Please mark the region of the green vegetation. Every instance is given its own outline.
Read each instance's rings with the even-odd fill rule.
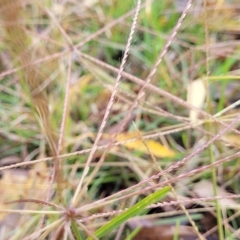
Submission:
[[[180,1],[125,1],[67,1],[40,1],[0,0],[0,117],[0,232],[3,239],[138,239],[151,231],[153,239],[180,239],[189,236],[205,240],[209,235],[214,239],[239,239],[240,218],[238,213],[240,192],[239,187],[239,110],[239,38],[239,6],[233,1],[190,1],[181,7]],[[168,231],[168,238],[163,231]]]

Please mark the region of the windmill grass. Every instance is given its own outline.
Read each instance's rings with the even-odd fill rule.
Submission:
[[[190,203],[198,204],[200,213],[209,212],[218,219],[217,226],[219,239],[230,239],[238,236],[239,219],[238,212],[238,169],[239,145],[237,140],[239,116],[236,111],[237,101],[231,103],[233,94],[225,98],[228,87],[227,79],[238,81],[238,40],[228,32],[237,31],[236,5],[220,1],[214,7],[207,1],[202,5],[190,0],[181,9],[170,0],[160,3],[156,1],[138,2],[124,5],[119,3],[67,1],[63,4],[50,1],[0,1],[1,21],[1,89],[3,93],[0,97],[2,120],[0,148],[1,158],[7,161],[0,169],[3,175],[1,185],[5,187],[3,198],[0,205],[3,216],[1,220],[6,230],[0,228],[4,239],[96,239],[103,237],[110,239],[134,238],[135,231],[125,225],[130,219],[149,219],[154,217],[163,221],[167,218],[176,228],[175,238],[182,233],[178,231],[179,221],[175,216],[180,213],[192,227],[200,239],[205,239],[212,232],[217,232],[215,227],[206,230],[201,222],[203,215],[192,215],[195,209],[188,207]],[[206,106],[196,107],[185,101],[189,82],[201,78],[205,82],[208,92]],[[157,158],[145,142],[151,139],[178,153],[174,158]],[[197,183],[213,179],[214,195],[197,196]],[[141,140],[148,150],[148,154],[129,150],[126,143],[136,140]],[[139,136],[129,140],[117,141],[117,135],[136,131]],[[218,88],[223,81],[218,102],[210,90],[215,83]],[[198,121],[191,121],[187,112],[195,110],[198,114]],[[16,228],[9,227],[6,221],[11,215],[16,222]],[[29,176],[21,185],[18,170]],[[164,207],[174,205],[176,210],[164,212]],[[219,190],[231,189],[231,196]],[[12,183],[8,176],[16,176],[17,181]],[[20,194],[14,193],[12,189],[18,188]],[[217,21],[222,21],[221,28],[217,25]],[[155,209],[161,213],[150,214]],[[227,204],[227,200],[232,199],[232,204]]]

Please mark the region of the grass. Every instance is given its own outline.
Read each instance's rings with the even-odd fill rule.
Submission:
[[[164,240],[164,230],[174,229],[168,238],[173,239],[189,236],[201,239],[239,239],[240,220],[239,215],[239,129],[238,99],[239,63],[239,5],[229,1],[202,2],[190,1],[181,8],[176,1],[130,1],[127,5],[117,1],[67,1],[63,2],[43,1],[0,0],[1,37],[0,50],[0,111],[1,115],[0,146],[1,195],[0,200],[1,239],[138,239],[149,231]],[[192,82],[203,81],[205,92],[194,90]],[[197,111],[196,118],[190,117],[192,111]],[[191,92],[195,96],[187,101]],[[196,103],[203,96],[204,102]]]

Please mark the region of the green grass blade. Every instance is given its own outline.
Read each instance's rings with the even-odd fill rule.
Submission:
[[[167,186],[157,191],[143,199],[133,206],[127,210],[123,213],[117,216],[110,221],[106,224],[97,230],[94,235],[99,238],[105,235],[125,222],[130,218],[138,214],[145,208],[149,205],[156,202],[157,201],[165,195],[166,195],[166,193],[170,191],[171,187]],[[88,240],[92,240],[91,236],[86,239]]]
[[[141,229],[140,225],[139,227],[137,227],[127,236],[125,240],[132,240],[134,236],[136,236]]]
[[[74,237],[78,240],[82,240],[81,234],[78,229],[77,224],[73,221],[72,220],[71,225],[74,235]]]

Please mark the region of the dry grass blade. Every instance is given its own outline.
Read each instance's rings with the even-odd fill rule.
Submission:
[[[81,191],[81,190],[83,179],[86,176],[89,169],[89,165],[97,148],[98,143],[103,133],[104,128],[106,124],[110,111],[114,102],[115,97],[116,93],[124,67],[126,63],[130,48],[134,32],[136,27],[138,15],[140,10],[141,1],[139,0],[138,0],[136,5],[137,5],[133,19],[132,25],[128,39],[125,51],[122,59],[117,78],[116,78],[113,90],[108,104],[101,124],[99,128],[98,133],[93,146],[89,154],[83,174],[75,193],[72,203],[75,206],[77,202],[77,199],[79,199],[87,187],[87,186],[92,179],[95,174],[92,174],[87,184],[83,187],[82,192]],[[100,161],[99,162],[99,166],[104,159],[104,154],[105,155],[104,153]],[[97,172],[97,167],[96,170]]]
[[[57,150],[56,134],[53,129],[52,125],[49,118],[49,114],[48,101],[47,96],[45,92],[39,92],[35,94],[32,94],[41,84],[43,82],[42,75],[39,74],[39,71],[32,63],[33,56],[30,50],[30,40],[26,33],[22,28],[20,24],[21,19],[23,14],[22,12],[21,1],[6,1],[2,0],[0,5],[1,9],[4,5],[6,8],[2,15],[3,20],[5,23],[4,27],[9,40],[7,44],[12,58],[18,58],[18,65],[22,65],[27,66],[23,71],[22,81],[22,87],[25,91],[26,96],[29,100],[29,102],[37,115],[37,119],[49,143],[53,156],[56,156]],[[12,22],[12,24],[8,24],[8,22]]]
[[[141,238],[152,231],[159,238],[197,237],[201,239],[233,239],[240,237],[239,191],[238,187],[240,146],[239,140],[240,126],[239,101],[238,96],[239,88],[239,6],[233,1],[174,1],[137,1],[124,4],[118,1],[52,1],[0,0],[0,91],[0,187],[0,233],[2,240],[35,239],[63,240],[84,239],[97,239],[97,235],[112,240]],[[162,201],[157,201],[158,192],[166,188],[171,188]],[[137,228],[142,226],[142,231],[134,238]],[[149,205],[148,199],[156,204]],[[135,226],[130,224],[131,220],[135,221]],[[214,185],[215,192],[210,191]]]

